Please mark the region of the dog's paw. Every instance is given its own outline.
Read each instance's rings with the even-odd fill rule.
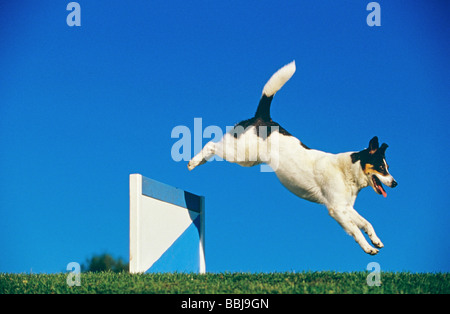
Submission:
[[[187,166],[190,171],[197,167],[198,166],[203,164],[207,161],[205,160],[201,160],[199,161],[194,158],[190,160]]]
[[[190,171],[194,169],[196,166],[192,160],[188,163],[187,167]]]
[[[375,247],[379,248],[383,248],[384,246],[384,245],[378,238],[377,240],[373,240],[372,243]]]
[[[372,255],[376,255],[379,251],[379,250],[374,248],[367,244],[366,246],[362,246],[362,248],[365,252],[366,253]]]

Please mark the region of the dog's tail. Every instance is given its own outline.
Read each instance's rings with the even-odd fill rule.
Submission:
[[[296,70],[295,61],[293,61],[286,65],[273,74],[269,81],[264,85],[262,96],[259,103],[255,116],[256,118],[260,118],[266,121],[271,121],[270,112],[270,105],[274,96],[288,80],[292,77]]]

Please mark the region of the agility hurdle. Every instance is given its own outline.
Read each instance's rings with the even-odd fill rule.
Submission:
[[[206,269],[205,256],[205,200],[203,196],[199,196],[154,180],[138,174],[131,174],[129,180],[130,202],[130,245],[129,268],[130,273],[155,272],[186,272],[205,273]]]

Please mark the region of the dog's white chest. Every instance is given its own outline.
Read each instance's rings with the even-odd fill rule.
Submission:
[[[271,159],[269,164],[275,172],[281,183],[290,191],[301,198],[318,203],[323,203],[325,202],[319,182],[325,173],[321,167],[320,159],[325,157],[325,153],[314,150],[309,150],[302,147],[301,142],[296,138],[292,136],[286,136],[278,134],[274,134],[271,136],[278,136],[279,145],[278,150],[271,150]]]

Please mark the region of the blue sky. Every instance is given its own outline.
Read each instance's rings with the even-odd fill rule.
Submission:
[[[129,212],[128,175],[138,173],[206,197],[206,269],[211,272],[234,271],[262,272],[318,270],[363,271],[369,262],[379,262],[381,270],[423,272],[450,271],[448,168],[450,82],[448,1],[381,1],[381,27],[369,27],[366,23],[368,1],[80,1],[81,27],[69,27],[66,23],[66,2],[42,1],[2,1],[0,9],[0,272],[62,272],[69,262],[83,262],[93,254],[107,252],[117,257],[128,258]],[[282,187],[273,173],[260,173],[259,167],[245,168],[224,162],[212,162],[188,172],[185,161],[176,162],[171,158],[172,128],[183,124],[193,130],[194,118],[202,118],[203,128],[215,124],[223,129],[254,114],[265,81],[280,67],[295,59],[298,71],[276,96],[272,104],[272,118],[310,147],[334,153],[365,149],[373,135],[390,145],[386,154],[391,173],[400,184],[384,199],[368,187],[359,194],[355,207],[373,226],[385,246],[377,256],[367,256],[328,214],[325,207],[299,199]]]

